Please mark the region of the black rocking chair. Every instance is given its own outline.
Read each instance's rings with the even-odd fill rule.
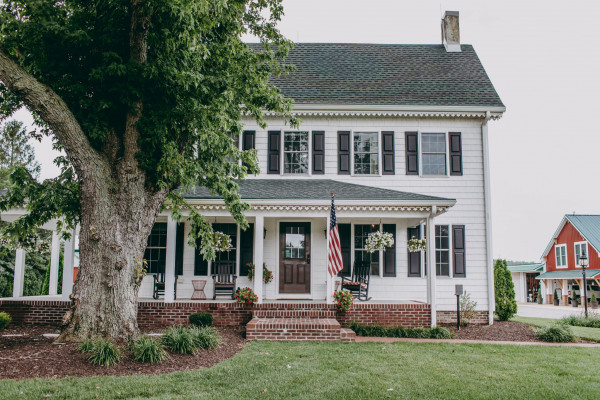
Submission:
[[[370,268],[370,261],[355,261],[353,272],[351,277],[346,277],[342,276],[342,282],[341,284],[342,290],[349,290],[359,301],[367,301],[371,299],[368,295],[369,288]]]
[[[235,261],[214,261],[212,264],[213,268],[213,272],[212,276],[214,281],[214,288],[213,301],[217,295],[224,295],[231,296],[232,299],[235,299],[236,280],[238,278],[235,274]]]
[[[165,272],[160,272],[155,274],[154,273],[153,299],[157,300],[160,296],[164,296],[165,288]],[[176,299],[177,293],[177,280],[179,276],[175,275],[175,283],[174,299]]]

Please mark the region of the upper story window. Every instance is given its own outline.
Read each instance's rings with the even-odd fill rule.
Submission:
[[[587,242],[583,241],[585,242],[578,242],[574,244],[575,250],[575,266],[580,269],[579,260],[582,254],[588,256]]]
[[[447,175],[446,158],[446,135],[443,133],[421,133],[422,153],[421,152],[422,165],[422,175]]]
[[[295,174],[306,174],[309,170],[309,133],[306,131],[302,132],[296,131],[285,131],[283,140],[284,166],[284,173]]]
[[[450,242],[449,237],[449,225],[436,225],[435,228],[436,261],[436,276],[450,276],[450,259],[449,255],[450,251],[449,246]]]
[[[556,266],[558,268],[566,268],[567,266],[567,251],[566,244],[562,244],[564,245],[557,245],[555,246]]]
[[[354,154],[353,158],[354,164],[354,174],[358,174],[375,175],[379,174],[379,132],[354,132],[353,137],[353,148]]]

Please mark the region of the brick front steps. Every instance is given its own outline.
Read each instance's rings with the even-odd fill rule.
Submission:
[[[342,329],[340,324],[335,318],[335,311],[331,310],[298,309],[296,310],[257,310],[253,312],[253,318],[246,326],[246,338],[250,340],[303,340],[326,341],[354,341],[355,336],[354,332],[348,329]]]

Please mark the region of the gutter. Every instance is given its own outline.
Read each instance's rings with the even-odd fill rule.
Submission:
[[[491,200],[489,162],[488,123],[491,118],[490,112],[488,110],[481,126],[483,159],[484,179],[484,201],[486,233],[486,260],[488,268],[487,270],[488,296],[488,312],[489,310],[488,320],[489,324],[493,325],[493,314],[495,310],[494,266],[493,261],[491,208]]]

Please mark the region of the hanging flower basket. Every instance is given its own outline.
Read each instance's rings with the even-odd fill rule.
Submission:
[[[238,303],[240,303],[250,305],[257,301],[258,299],[257,295],[255,294],[251,288],[237,288],[235,297]]]
[[[231,237],[228,235],[218,231],[214,231],[214,239],[215,251],[220,252],[226,252],[230,250],[232,246],[231,241]]]
[[[409,252],[417,252],[426,250],[426,240],[424,239],[419,239],[412,237],[408,242],[408,248]]]
[[[366,245],[365,249],[370,253],[377,251],[381,251],[386,249],[384,248],[391,247],[394,243],[394,239],[392,234],[387,232],[376,231],[376,232],[369,234],[369,235],[366,241]]]
[[[266,267],[266,263],[263,263],[263,281],[266,285],[267,284],[273,281],[273,273]],[[248,267],[248,276],[249,280],[253,281],[255,274],[255,266],[253,263],[249,263],[245,265],[249,266]]]
[[[354,297],[351,292],[344,290],[339,290],[334,293],[334,299],[336,300],[336,304],[338,311],[343,312],[349,311],[351,309],[354,299]]]

